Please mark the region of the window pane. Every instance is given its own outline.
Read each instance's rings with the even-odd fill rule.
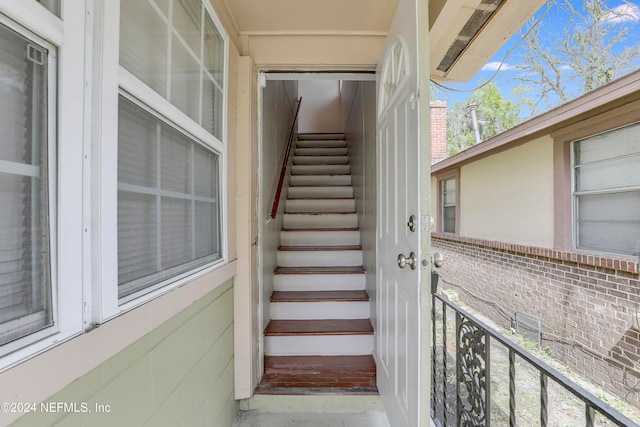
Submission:
[[[173,37],[172,54],[171,93],[171,103],[177,107],[195,121],[201,124],[199,115],[200,93],[200,76],[201,72],[200,67],[196,60],[179,40]]]
[[[586,165],[576,168],[576,191],[583,191],[622,188],[632,186],[640,186],[640,155],[635,155]]]
[[[583,248],[630,255],[640,255],[640,191],[625,192],[584,196],[579,196],[577,200],[578,247]]]
[[[157,187],[157,142],[160,132],[160,127],[138,108],[127,102],[121,100],[118,107],[123,111],[128,111],[128,114],[121,114],[118,132],[119,145],[118,150],[118,175],[120,183],[124,183],[149,187]]]
[[[204,38],[205,36],[204,64],[206,68],[216,81],[222,86],[224,77],[224,42],[220,34],[209,17],[205,18]]]
[[[59,17],[60,17],[60,0],[36,0],[54,14]]]
[[[219,190],[216,185],[218,172],[217,157],[208,150],[197,144],[195,146],[195,195],[198,196],[208,198],[216,198]]]
[[[201,18],[202,14],[200,1],[196,0],[174,0],[173,19],[173,25],[182,39],[187,43],[193,53],[200,58],[201,22]]]
[[[167,83],[167,51],[168,29],[167,24],[160,16],[147,0],[129,0],[121,2],[120,41],[120,64],[154,90],[161,95],[166,97]]]
[[[205,80],[203,88],[203,93],[202,126],[219,139],[222,138],[222,112],[223,97],[222,93],[208,77]]]
[[[455,206],[450,207],[443,207],[443,232],[455,233]]]
[[[225,42],[200,0],[130,0],[121,2],[120,47],[120,65],[125,68],[220,140],[223,133],[224,68]],[[172,7],[172,22],[168,20],[170,4]]]
[[[158,243],[157,210],[157,196],[124,191],[120,190],[118,194],[118,273],[119,283],[125,283],[151,275],[160,269],[157,253]]]
[[[218,199],[218,159],[217,155],[121,96],[120,102],[119,137],[118,252],[119,296],[123,297],[144,289],[208,263],[220,259],[220,219]],[[147,162],[137,174],[130,169],[136,161]],[[143,159],[145,151],[151,160]],[[161,186],[155,182],[158,175]]]
[[[0,25],[0,69],[2,73],[0,80],[0,181],[0,286],[0,345],[53,325],[51,294],[49,243],[49,222],[47,168],[47,51],[10,30]]]
[[[219,233],[216,228],[218,223],[217,216],[217,205],[213,203],[201,202],[196,202],[195,205],[195,257],[199,258],[219,253]]]
[[[193,251],[192,242],[193,225],[192,220],[192,202],[188,200],[167,197],[163,197],[161,214],[162,222],[162,263],[163,267],[168,268],[182,264],[194,259],[192,252]]]
[[[591,137],[587,139],[575,143],[576,148],[576,164],[583,164],[627,155],[635,153],[640,153],[640,124],[635,124],[615,130]]]
[[[191,166],[193,163],[191,157],[191,151],[193,146],[193,142],[189,141],[182,135],[165,125],[162,134],[162,189],[164,190],[190,194],[192,185],[191,180]]]

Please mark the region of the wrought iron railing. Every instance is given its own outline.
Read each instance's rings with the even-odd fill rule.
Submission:
[[[516,344],[470,313],[450,301],[446,295],[432,293],[433,337],[431,415],[437,426],[518,426],[584,425],[588,427],[596,426],[639,426],[634,422],[548,364]]]

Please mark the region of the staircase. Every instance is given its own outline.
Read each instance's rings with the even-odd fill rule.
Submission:
[[[375,365],[372,355],[374,343],[373,329],[370,321],[369,297],[366,293],[362,251],[346,144],[342,134],[300,134],[296,145],[291,177],[277,257],[277,268],[274,273],[274,290],[270,302],[271,320],[265,330],[265,376],[255,392],[265,394],[313,394],[330,393],[353,394],[377,394]]]

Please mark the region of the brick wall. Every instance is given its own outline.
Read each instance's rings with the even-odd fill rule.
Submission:
[[[447,139],[446,130],[447,122],[446,118],[447,114],[447,104],[443,101],[435,101],[430,103],[431,125],[430,132],[431,130],[431,160],[434,161],[443,159],[447,157]]]
[[[585,376],[635,406],[640,408],[640,331],[633,326],[633,318],[640,309],[640,290],[639,263],[633,261],[482,240],[438,233],[433,233],[432,238],[433,250],[443,253],[445,262],[441,270],[443,288],[457,290],[462,301],[507,328],[514,325],[515,313],[521,311],[538,317],[541,322],[542,346],[550,348],[555,356],[576,372]]]

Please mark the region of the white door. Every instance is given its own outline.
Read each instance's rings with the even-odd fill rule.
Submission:
[[[378,65],[377,79],[378,97],[377,145],[378,167],[378,232],[377,335],[378,386],[391,427],[429,426],[429,321],[430,287],[420,283],[430,279],[429,229],[419,226],[428,222],[429,204],[429,182],[430,178],[428,106],[428,34],[427,0],[400,0],[388,35],[384,53]],[[414,227],[408,226],[412,215]]]

